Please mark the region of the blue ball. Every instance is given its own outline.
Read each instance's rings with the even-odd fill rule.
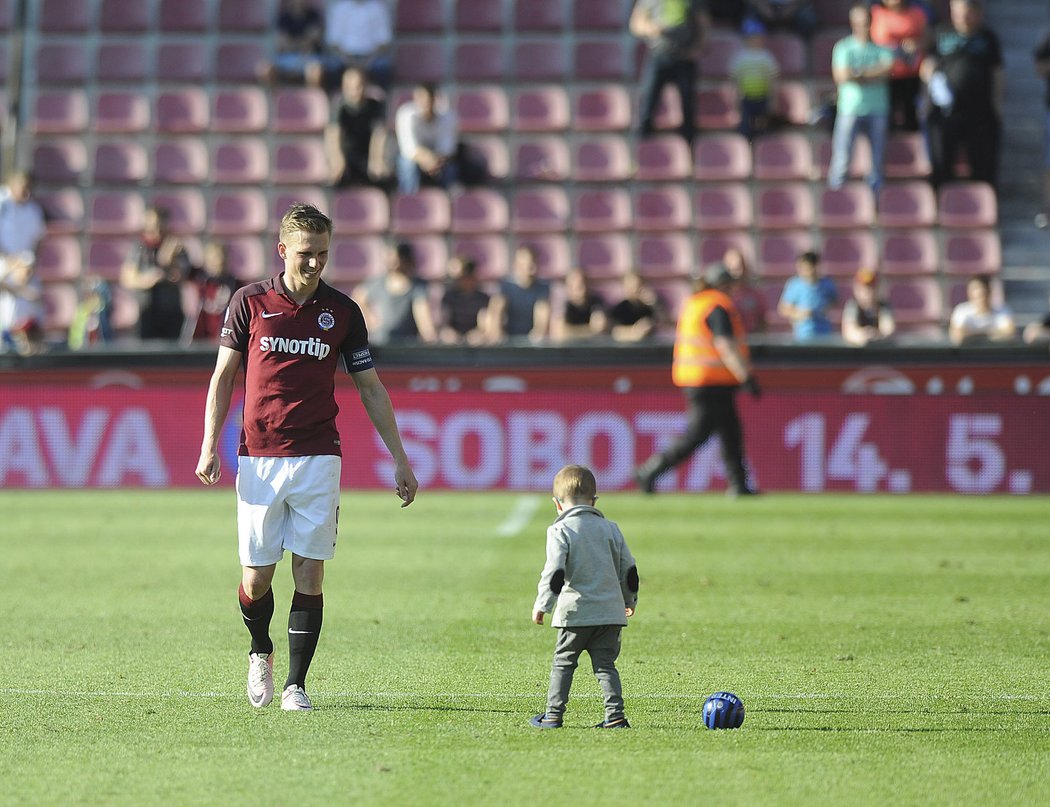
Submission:
[[[707,698],[703,706],[703,718],[705,726],[709,729],[736,729],[742,725],[745,715],[745,708],[741,699],[733,693],[722,691],[713,694]]]

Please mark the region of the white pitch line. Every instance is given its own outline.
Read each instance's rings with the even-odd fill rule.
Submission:
[[[534,516],[541,502],[541,497],[532,495],[518,497],[510,513],[496,529],[496,534],[501,537],[512,537],[519,534]]]

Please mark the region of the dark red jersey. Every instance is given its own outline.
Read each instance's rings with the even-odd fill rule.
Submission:
[[[334,422],[338,411],[334,391],[334,378],[337,362],[349,373],[359,372],[373,367],[363,315],[357,304],[344,294],[321,282],[313,298],[300,307],[288,294],[280,276],[240,288],[232,297],[220,337],[220,345],[242,353],[246,382],[240,456],[286,456],[341,455],[340,438]]]

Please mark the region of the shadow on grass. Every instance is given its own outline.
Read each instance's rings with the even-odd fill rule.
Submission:
[[[502,708],[489,708],[474,706],[408,704],[404,705],[393,705],[335,702],[326,701],[323,705],[324,711],[335,710],[378,712],[410,712],[421,711],[444,712],[464,712],[502,714],[523,714],[522,710]]]

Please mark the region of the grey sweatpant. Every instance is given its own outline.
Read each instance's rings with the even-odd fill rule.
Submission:
[[[575,670],[585,649],[590,657],[593,671],[603,692],[605,708],[605,717],[607,721],[624,716],[624,704],[620,679],[615,663],[620,651],[621,625],[601,625],[570,628],[560,628],[552,666],[546,713],[549,717],[560,717],[564,714]]]

